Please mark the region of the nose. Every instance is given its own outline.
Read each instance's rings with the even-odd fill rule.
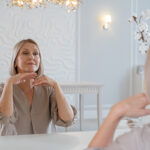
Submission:
[[[34,59],[34,55],[31,53],[30,55],[29,53],[29,58],[32,59]]]

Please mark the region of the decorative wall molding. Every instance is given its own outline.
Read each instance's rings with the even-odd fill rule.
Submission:
[[[130,89],[130,95],[132,95],[135,93],[135,89],[136,77],[135,79],[136,75],[136,71],[137,67],[136,68],[137,64],[137,47],[136,43],[134,39],[135,27],[133,24],[130,24],[131,28],[130,26],[131,35],[130,33],[131,36],[130,41],[131,45],[130,50],[130,86],[129,91]],[[138,6],[138,0],[131,0],[131,11],[130,9],[131,14],[132,16],[132,14],[137,12]]]
[[[0,3],[0,21],[1,19],[0,28],[0,65],[1,71],[0,78],[0,82],[7,80],[9,76],[8,73],[12,51],[13,48],[16,43],[17,42],[23,39],[30,38],[34,39],[39,45],[43,58],[43,62],[44,66],[45,74],[55,79],[60,82],[65,81],[77,81],[79,78],[79,54],[78,35],[80,31],[79,30],[77,21],[78,21],[79,14],[73,13],[67,13],[64,9],[57,7],[53,6],[49,6],[46,8],[28,9],[14,8],[16,7],[11,8],[7,7],[5,0]],[[74,97],[68,96],[68,101],[74,104]]]
[[[97,119],[97,110],[96,112],[97,108],[95,105],[93,105],[87,106],[87,104],[84,108],[84,119]],[[109,104],[107,105],[103,105],[102,108],[102,120],[104,120],[108,114],[113,104]]]

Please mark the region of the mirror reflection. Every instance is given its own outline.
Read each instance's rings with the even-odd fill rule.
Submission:
[[[1,21],[0,26],[0,65],[1,69],[0,80],[0,92],[1,96],[0,111],[0,117],[1,135],[10,135],[35,134],[42,134],[50,136],[52,132],[63,132],[64,136],[70,140],[75,133],[79,133],[74,138],[72,145],[73,147],[77,146],[77,149],[86,148],[99,128],[107,117],[113,105],[131,96],[145,91],[144,74],[144,66],[147,53],[143,54],[139,53],[140,44],[134,38],[137,28],[136,23],[129,23],[128,21],[131,16],[135,14],[139,17],[142,11],[149,9],[149,3],[147,0],[141,1],[136,0],[130,1],[120,1],[115,0],[111,1],[93,0],[95,1],[86,0],[81,2],[79,8],[75,11],[66,11],[66,7],[59,7],[59,5],[47,5],[47,7],[31,8],[8,7],[5,1],[0,2],[0,17]],[[133,116],[125,115],[129,118],[122,118],[117,124],[114,139],[123,133],[150,121],[150,116],[133,119]],[[59,135],[58,139],[63,143],[67,141]],[[79,141],[78,135],[82,139],[86,139],[85,143]],[[148,27],[150,24],[149,20],[145,20]],[[92,140],[91,149],[95,146]],[[57,139],[57,135],[52,137]],[[52,143],[57,141],[52,139]],[[85,131],[84,133],[79,131]],[[69,138],[69,132],[71,137]],[[64,145],[62,146],[67,149]]]
[[[3,129],[1,131],[1,135],[10,135],[17,134],[15,135],[28,134],[32,134],[47,133],[48,127],[52,120],[52,123],[57,125],[66,127],[72,124],[73,121],[76,114],[76,109],[71,107],[67,102],[59,85],[56,81],[49,77],[43,74],[43,68],[42,59],[39,47],[37,43],[31,39],[27,39],[18,42],[15,46],[13,52],[11,63],[10,73],[11,77],[8,79],[4,85],[1,85],[1,101],[0,105],[1,119],[1,124],[3,125]]]

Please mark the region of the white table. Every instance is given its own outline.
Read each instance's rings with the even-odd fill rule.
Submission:
[[[48,134],[32,135],[28,135],[10,136],[0,136],[0,150],[82,150],[86,148],[91,140],[95,133],[95,131],[89,131],[85,132],[72,132],[60,133]]]
[[[44,134],[27,135],[11,136],[0,136],[0,150],[83,150],[87,147],[89,143],[92,139],[96,132],[97,131],[86,131],[82,132],[68,132],[62,133]],[[120,129],[118,127],[115,133],[114,139],[120,135],[125,133],[126,132],[131,131],[127,128],[128,129]]]
[[[83,94],[89,93],[87,94],[94,93],[97,95],[97,114],[98,128],[101,125],[102,121],[102,105],[100,97],[101,99],[101,92],[102,94],[101,90],[103,86],[102,84],[89,82],[69,82],[67,83],[60,83],[60,85],[65,95],[66,94],[79,94],[79,101],[80,117],[80,131],[82,130],[82,126],[83,114],[83,100],[82,98]]]

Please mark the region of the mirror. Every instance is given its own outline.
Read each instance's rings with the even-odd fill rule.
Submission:
[[[148,8],[150,2],[147,0],[139,1],[141,0],[133,0],[121,1],[115,0],[111,1],[95,0],[85,0],[81,5],[79,10],[75,13],[68,13],[63,9],[58,7],[50,6],[46,8],[30,9],[11,8],[7,7],[5,1],[2,1],[0,5],[0,21],[1,19],[0,28],[0,66],[1,70],[0,81],[2,82],[7,80],[9,76],[8,73],[13,46],[21,39],[32,38],[38,43],[42,53],[44,66],[45,70],[45,74],[55,79],[60,82],[73,81],[79,81],[99,83],[104,84],[102,98],[103,120],[113,104],[141,90],[141,76],[137,75],[137,67],[145,62],[145,57],[138,53],[138,47],[134,39],[135,26],[131,26],[128,22],[129,17],[131,16],[131,12],[137,12],[138,13]],[[96,119],[96,100],[94,95],[84,95],[84,116],[87,120]],[[108,31],[103,30],[99,18],[104,14],[110,14],[112,18],[111,29]],[[79,103],[75,101],[76,97],[69,96],[69,102],[77,107]],[[96,129],[98,125],[94,125],[94,129]]]

